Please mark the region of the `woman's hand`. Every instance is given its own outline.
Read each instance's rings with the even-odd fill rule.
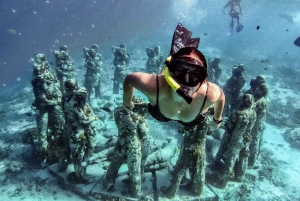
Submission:
[[[221,126],[222,122],[223,121],[219,122],[217,122],[219,121],[215,119],[214,121],[214,116],[210,115],[209,117],[208,115],[209,121],[209,126],[212,132],[213,131],[217,129]]]

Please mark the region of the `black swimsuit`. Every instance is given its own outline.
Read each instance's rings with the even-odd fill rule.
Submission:
[[[159,107],[159,88],[158,75],[156,75],[157,90],[156,103],[154,106],[149,103],[148,106],[148,111],[150,115],[154,118],[159,121],[164,122],[173,121],[171,119],[166,117],[160,112]],[[189,122],[185,122],[178,120],[173,120],[174,121],[176,121],[185,126],[194,126],[200,124],[205,118],[206,114],[201,114],[201,113],[203,109],[207,98],[208,88],[208,82],[207,84],[207,88],[205,98],[199,114],[193,121]]]

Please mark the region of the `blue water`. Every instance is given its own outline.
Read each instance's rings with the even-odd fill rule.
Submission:
[[[136,0],[121,1],[117,0],[98,0],[75,1],[41,0],[37,1],[31,0],[24,1],[20,0],[1,0],[0,5],[0,68],[1,72],[0,76],[1,90],[4,83],[8,87],[15,84],[18,77],[25,81],[29,78],[32,64],[27,61],[37,53],[44,53],[50,61],[55,61],[51,50],[58,49],[60,45],[65,44],[69,47],[71,56],[81,58],[82,46],[89,46],[93,43],[100,44],[100,53],[109,52],[112,45],[117,45],[121,42],[135,41],[128,48],[133,49],[140,44],[144,51],[143,43],[162,44],[169,46],[174,28],[179,21],[194,32],[195,36],[201,37],[200,49],[207,48],[218,49],[224,60],[229,57],[244,63],[253,60],[252,55],[266,57],[275,64],[282,62],[287,66],[293,65],[294,69],[299,62],[299,47],[293,45],[293,41],[300,35],[299,7],[296,0],[292,1],[279,1],[267,0],[259,1],[249,0],[242,3],[244,14],[240,19],[245,28],[240,34],[235,33],[232,37],[227,35],[227,31],[230,21],[229,15],[222,13],[226,0],[219,1],[199,2],[195,0],[175,1],[168,0],[160,1],[146,0],[142,1]],[[293,23],[279,16],[279,12],[293,16],[298,20]],[[259,24],[260,30],[255,29]]]
[[[179,22],[192,31],[194,37],[200,36],[201,40],[199,49],[208,57],[220,57],[224,75],[221,79],[221,84],[226,82],[234,64],[244,63],[246,67],[245,74],[248,84],[250,79],[260,74],[264,74],[274,95],[276,89],[271,87],[278,83],[280,87],[298,91],[300,84],[300,48],[293,44],[294,40],[300,36],[300,9],[298,0],[242,0],[242,6],[244,13],[240,20],[244,27],[242,32],[238,33],[234,32],[232,36],[227,35],[228,29],[231,19],[229,15],[223,13],[223,7],[228,0],[213,0],[207,1],[189,0],[57,0],[0,0],[0,92],[4,92],[17,86],[30,85],[32,65],[29,61],[36,53],[44,53],[50,61],[54,62],[53,50],[57,50],[62,45],[68,45],[70,56],[75,60],[75,65],[79,66],[83,63],[82,48],[87,47],[94,43],[99,44],[99,52],[102,54],[106,69],[110,69],[109,64],[112,60],[111,46],[117,46],[121,43],[126,43],[128,51],[132,53],[133,63],[135,59],[147,58],[145,48],[160,45],[165,56],[168,54],[174,29]],[[108,78],[104,78],[104,82],[109,82]],[[289,21],[289,17],[293,18],[293,22]],[[108,73],[114,73],[111,71],[104,71]]]

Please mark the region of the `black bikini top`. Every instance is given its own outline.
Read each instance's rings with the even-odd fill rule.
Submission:
[[[206,93],[203,104],[201,108],[200,112],[196,118],[193,121],[189,122],[185,122],[178,120],[173,120],[164,116],[160,111],[159,108],[159,88],[158,75],[156,75],[157,92],[156,101],[156,105],[152,106],[149,102],[148,107],[148,111],[151,116],[157,120],[162,122],[175,121],[176,121],[185,126],[194,126],[199,124],[205,119],[206,115],[205,113],[203,114],[201,114],[201,113],[203,109],[207,98],[208,88],[208,82],[207,84],[207,88]]]

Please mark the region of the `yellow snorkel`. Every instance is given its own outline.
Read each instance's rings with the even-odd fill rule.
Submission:
[[[185,101],[189,104],[192,102],[192,97],[188,95],[188,93],[181,88],[181,87],[172,77],[166,64],[164,67],[164,76],[167,82],[172,88],[177,93],[182,97],[183,97]],[[171,60],[171,56],[167,58],[165,63],[169,63]]]

